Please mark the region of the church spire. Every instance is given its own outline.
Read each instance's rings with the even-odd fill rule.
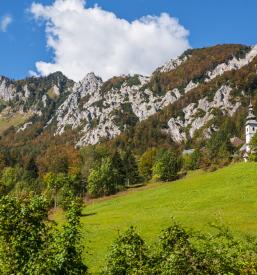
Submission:
[[[252,122],[256,123],[256,117],[254,113],[254,110],[251,99],[250,97],[250,102],[248,110],[247,123]]]

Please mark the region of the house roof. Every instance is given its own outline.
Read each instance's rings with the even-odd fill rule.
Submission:
[[[239,147],[244,144],[244,141],[237,137],[234,137],[230,139],[230,143],[231,142],[233,146],[238,147]]]

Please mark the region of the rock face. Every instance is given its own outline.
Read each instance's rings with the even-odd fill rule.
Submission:
[[[7,78],[1,77],[0,78],[0,99],[1,99],[8,102],[13,100],[17,96],[15,87]],[[17,95],[20,96],[20,95],[21,94]]]
[[[216,109],[220,110],[224,115],[232,116],[237,110],[241,104],[240,102],[232,103],[231,100],[230,94],[232,90],[229,86],[221,86],[216,92],[211,102],[207,97],[201,99],[196,103],[192,103],[190,104],[182,110],[184,119],[180,118],[182,117],[171,118],[168,123],[168,131],[175,142],[181,143],[187,139],[185,128],[189,129],[189,135],[192,139],[196,131],[200,129],[213,119],[214,117],[213,111]],[[207,138],[209,131],[207,132]]]
[[[138,123],[163,110],[169,105],[173,104],[198,90],[202,85],[209,85],[216,78],[228,71],[239,70],[253,61],[257,55],[257,46],[253,47],[240,58],[233,56],[220,64],[214,63],[213,70],[204,72],[196,78],[187,77],[183,85],[157,93],[152,91],[150,83],[153,75],[165,74],[176,71],[181,66],[190,62],[191,54],[184,54],[175,60],[171,60],[154,72],[152,76],[142,76],[138,75],[117,77],[104,82],[93,73],[89,73],[82,81],[75,83],[64,76],[60,73],[56,73],[44,78],[32,78],[21,81],[11,81],[4,77],[0,77],[0,113],[11,108],[13,112],[30,113],[34,118],[34,122],[38,119],[44,123],[44,130],[52,129],[56,136],[63,134],[68,128],[77,131],[77,146],[99,143],[102,139],[111,139]],[[217,110],[225,116],[231,116],[237,111],[241,104],[240,98],[235,98],[232,93],[234,88],[228,83],[221,83],[213,88],[212,98],[204,95],[196,100],[192,100],[179,110],[179,115],[175,115],[168,118],[166,127],[163,129],[175,142],[180,143],[185,141],[189,138],[193,138],[197,131],[205,127],[203,134],[207,139],[218,128],[212,123]],[[24,132],[34,123],[30,119],[23,125],[19,125],[17,132]]]
[[[101,90],[103,83],[101,79],[90,73],[80,82],[74,85],[73,91],[69,96],[57,110],[55,116],[48,122],[48,126],[55,121],[57,122],[57,128],[55,134],[62,134],[67,126],[75,129],[78,127],[82,128],[81,133],[81,137],[76,146],[81,146],[87,144],[96,144],[103,138],[112,138],[120,134],[122,130],[129,126],[121,122],[121,118],[117,117],[117,113],[121,115],[128,112],[133,116],[136,121],[142,121],[162,109],[169,104],[174,102],[181,96],[180,92],[176,89],[169,91],[163,96],[155,96],[151,90],[147,89],[139,92],[142,87],[148,83],[149,77],[138,76],[138,84],[130,86],[126,79],[119,89],[113,88],[105,93]]]
[[[208,76],[209,78],[205,81],[209,81],[220,75],[222,75],[224,72],[233,70],[237,70],[248,64],[253,61],[257,54],[257,45],[253,47],[252,48],[249,53],[247,53],[245,57],[240,59],[238,59],[235,57],[227,63],[223,63],[218,65],[213,71],[208,72]]]
[[[169,72],[176,69],[178,66],[185,62],[188,58],[189,57],[185,55],[185,56],[177,58],[178,59],[172,59],[166,63],[161,67],[156,70],[162,73]]]

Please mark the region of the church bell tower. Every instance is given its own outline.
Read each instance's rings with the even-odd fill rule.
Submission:
[[[251,149],[250,148],[250,144],[251,140],[257,131],[257,126],[256,115],[255,117],[253,106],[251,102],[250,102],[247,119],[246,120],[245,128],[246,144],[246,153],[250,153]]]

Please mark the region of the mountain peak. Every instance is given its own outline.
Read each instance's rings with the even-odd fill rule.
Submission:
[[[100,82],[98,81],[102,82],[102,79],[100,77],[96,76],[94,72],[91,72],[87,74],[86,75],[80,82],[80,83],[84,83],[93,82],[91,81],[96,82]]]

